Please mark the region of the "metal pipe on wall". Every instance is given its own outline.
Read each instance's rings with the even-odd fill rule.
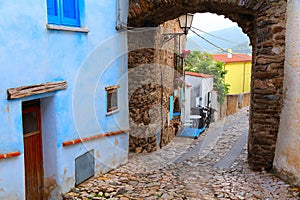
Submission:
[[[127,24],[122,22],[121,16],[122,12],[121,5],[121,0],[117,0],[117,13],[116,26],[116,30],[123,30],[127,28]]]

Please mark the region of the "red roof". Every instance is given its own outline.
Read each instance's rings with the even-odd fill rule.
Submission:
[[[244,54],[234,54],[236,53],[232,54],[232,58],[228,58],[228,55],[226,54],[213,54],[213,56],[212,54],[213,60],[217,61],[220,61],[225,63],[242,62],[251,62],[252,60],[252,56],[251,56]]]
[[[208,78],[212,78],[215,76],[211,75],[200,73],[193,72],[185,71],[185,75],[196,76],[194,77]]]

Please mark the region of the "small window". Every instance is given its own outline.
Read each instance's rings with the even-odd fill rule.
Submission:
[[[79,6],[79,0],[47,0],[47,7],[48,23],[51,24],[80,27]]]
[[[38,129],[38,123],[36,114],[38,114],[34,111],[32,112],[24,113],[22,117],[23,125],[23,130],[24,134],[25,134],[37,131]]]
[[[118,90],[119,86],[109,86],[111,87],[106,87],[105,89],[107,93],[107,115],[111,114],[117,111],[118,109]]]
[[[32,100],[34,101],[30,101],[22,102],[22,116],[23,132],[24,136],[35,132],[35,133],[40,131],[40,101],[38,100]]]

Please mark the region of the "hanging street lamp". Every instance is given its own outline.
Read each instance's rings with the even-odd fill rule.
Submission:
[[[183,32],[179,33],[170,33],[162,34],[162,40],[163,44],[169,41],[175,37],[175,36],[179,35],[187,35],[189,30],[190,29],[192,25],[193,17],[194,15],[190,13],[188,13],[186,14],[181,16],[177,19],[179,23],[179,25]]]
[[[190,29],[192,25],[193,17],[194,15],[190,13],[186,13],[188,14],[183,15],[178,18],[180,28],[182,29],[184,34],[187,35],[189,30]]]

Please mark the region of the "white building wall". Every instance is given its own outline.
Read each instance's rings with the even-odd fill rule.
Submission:
[[[183,122],[184,120],[184,119],[188,119],[189,114],[190,116],[191,110],[191,100],[190,102],[191,94],[191,87],[185,87],[185,94],[184,109],[184,117]]]
[[[211,92],[213,89],[213,78],[204,78],[192,76],[186,75],[185,78],[186,82],[192,85],[191,92],[192,92],[195,87],[200,86],[200,97],[202,97],[200,101],[200,106],[203,107],[207,106],[208,98],[208,92]],[[195,104],[196,105],[191,105],[191,107],[195,107],[197,105]],[[196,99],[195,101],[193,100],[192,102],[196,102]],[[192,94],[191,95],[192,97]]]

